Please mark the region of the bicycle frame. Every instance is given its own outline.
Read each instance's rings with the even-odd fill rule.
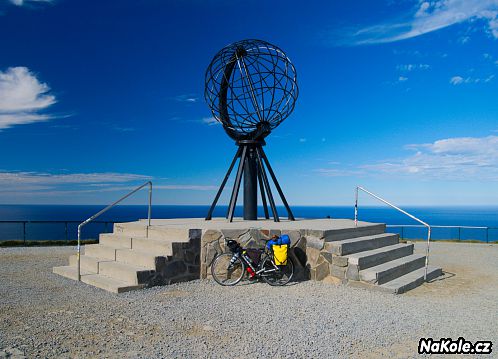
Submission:
[[[261,254],[261,258],[263,257],[263,254],[268,256],[274,268],[270,269],[262,268],[258,270],[251,262],[247,257],[245,253],[246,249],[239,245],[234,249],[228,247],[233,254],[233,256],[238,256],[244,264],[244,272],[247,267],[251,268],[255,275],[259,277],[263,274],[263,275],[267,273],[272,273],[280,270],[278,266],[275,263],[271,255],[266,247]],[[225,244],[229,244],[227,243],[229,239],[225,239]],[[260,259],[260,263],[263,263],[264,260]]]

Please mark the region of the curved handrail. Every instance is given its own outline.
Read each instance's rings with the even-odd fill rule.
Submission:
[[[358,202],[359,190],[360,190],[366,193],[382,202],[395,209],[406,215],[416,221],[420,223],[428,229],[426,252],[425,266],[424,281],[427,281],[427,276],[429,261],[429,254],[431,234],[431,226],[425,222],[389,202],[360,186],[357,186],[355,192],[355,213],[354,215],[355,227],[357,227],[358,219]]]
[[[89,223],[99,216],[113,207],[122,201],[135,193],[144,187],[148,185],[149,186],[148,207],[148,226],[152,225],[151,224],[151,213],[152,191],[152,181],[147,181],[127,194],[103,209],[78,225],[77,234],[77,241],[78,239],[77,248],[77,275],[78,281],[81,281],[81,264],[80,260],[81,244],[81,231],[82,227]]]

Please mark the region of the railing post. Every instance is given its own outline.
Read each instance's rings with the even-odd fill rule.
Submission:
[[[151,224],[151,212],[152,194],[152,182],[149,182],[149,191],[148,208],[148,226],[152,225]]]
[[[458,239],[460,242],[461,238],[461,227],[458,227]]]
[[[80,260],[80,253],[81,245],[80,247],[81,233],[81,223],[78,227],[77,232],[77,280],[80,281],[81,281]],[[84,221],[83,223],[85,223]]]
[[[28,222],[24,221],[23,222],[23,243],[26,244],[26,223]]]
[[[431,228],[432,227],[428,226],[428,231],[427,244],[426,251],[425,266],[424,281],[427,282],[427,277],[429,262],[430,241],[431,237]]]
[[[489,241],[489,227],[486,227],[486,243],[490,242]]]
[[[404,226],[402,226],[401,229],[401,238],[403,241],[404,237]]]
[[[355,202],[354,213],[354,217],[355,227],[357,227],[358,217],[358,195],[359,189],[360,188],[356,187],[355,194]]]

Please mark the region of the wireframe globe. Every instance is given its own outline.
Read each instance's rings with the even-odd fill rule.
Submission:
[[[221,122],[228,135],[236,140],[261,140],[288,117],[293,110],[298,96],[297,76],[295,68],[283,51],[276,46],[261,40],[243,40],[231,44],[225,47],[215,55],[206,71],[205,80],[205,98],[215,119]]]

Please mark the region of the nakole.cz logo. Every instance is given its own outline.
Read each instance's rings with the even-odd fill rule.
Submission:
[[[442,338],[439,340],[435,340],[432,338],[421,338],[419,342],[418,351],[419,354],[488,354],[492,353],[492,341],[477,341],[474,343],[467,341],[464,338],[460,337],[455,341],[449,338]]]

